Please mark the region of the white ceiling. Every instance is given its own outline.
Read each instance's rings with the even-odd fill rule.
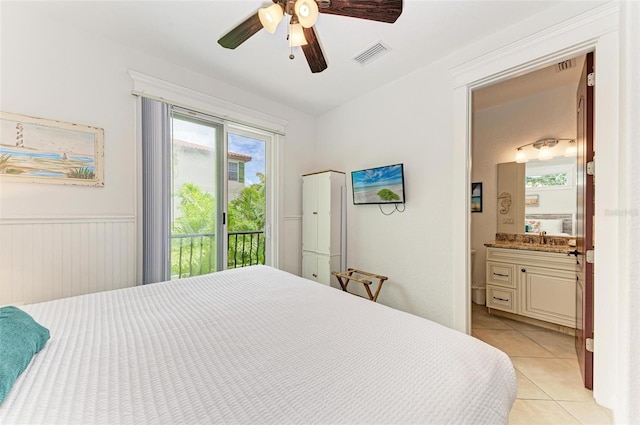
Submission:
[[[584,65],[585,55],[572,59],[573,67],[558,72],[555,65],[550,66],[477,90],[473,91],[473,109],[478,110],[483,109],[530,96],[534,94],[568,85],[572,85],[577,87],[582,71]]]
[[[394,24],[389,24],[331,15],[321,14],[315,27],[328,63],[328,69],[318,74],[311,74],[301,49],[297,48],[295,61],[288,58],[290,53],[286,38],[286,26],[282,22],[275,34],[260,31],[235,50],[224,49],[216,43],[219,38],[262,6],[269,5],[270,1],[243,0],[229,1],[183,1],[131,1],[34,2],[27,5],[45,16],[116,41],[205,75],[289,105],[312,115],[318,115],[362,94],[393,81],[485,36],[560,3],[560,1],[431,1],[405,0],[403,13]],[[393,50],[364,67],[351,59],[380,40]]]

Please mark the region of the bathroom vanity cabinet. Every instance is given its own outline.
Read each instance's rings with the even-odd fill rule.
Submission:
[[[552,252],[520,249],[488,247],[486,251],[486,257],[487,307],[572,328],[576,327],[576,258],[564,252]]]

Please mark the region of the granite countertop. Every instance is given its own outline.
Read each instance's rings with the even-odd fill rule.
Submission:
[[[483,244],[487,247],[514,249],[532,251],[536,251],[562,253],[567,253],[576,249],[575,246],[569,245],[572,241],[575,245],[575,238],[560,236],[551,236],[536,234],[524,234],[496,233],[496,240]]]
[[[499,241],[494,241],[483,244],[487,247],[501,248],[522,250],[531,251],[553,252],[556,253],[567,253],[571,251],[575,250],[575,248],[567,245],[551,245],[532,243],[511,242]]]

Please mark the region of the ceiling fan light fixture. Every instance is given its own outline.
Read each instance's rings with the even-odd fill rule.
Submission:
[[[318,18],[319,12],[318,6],[315,0],[297,0],[295,3],[295,13],[299,20],[299,23],[305,28],[309,28],[313,26],[316,22]]]
[[[290,47],[300,46],[307,45],[308,43],[304,34],[303,26],[299,23],[291,23],[290,26],[289,39],[289,43]]]
[[[302,46],[302,50],[311,72],[315,74],[327,70],[327,62],[321,45],[314,28],[318,12],[371,21],[390,23],[394,23],[402,13],[403,5],[403,0],[272,0],[273,4],[263,7],[259,7],[256,11],[225,34],[217,41],[220,46],[227,49],[235,49],[263,29],[270,33],[275,33],[280,22],[286,15],[291,18],[289,25],[298,24],[298,26],[287,27],[288,39],[291,49],[290,58],[294,59],[293,46]],[[303,22],[298,21],[298,14]]]
[[[284,13],[283,9],[281,5],[276,3],[270,6],[259,9],[258,14],[260,22],[265,30],[266,30],[270,33],[274,33],[278,25],[283,18]]]

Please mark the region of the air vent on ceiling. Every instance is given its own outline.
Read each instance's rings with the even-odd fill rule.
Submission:
[[[391,50],[387,45],[380,41],[375,44],[369,48],[354,57],[353,60],[361,64],[361,65],[365,65],[378,58],[382,56],[386,53]]]
[[[556,64],[555,67],[556,72],[561,72],[572,68],[576,66],[576,62],[575,58],[567,60],[563,61]]]

